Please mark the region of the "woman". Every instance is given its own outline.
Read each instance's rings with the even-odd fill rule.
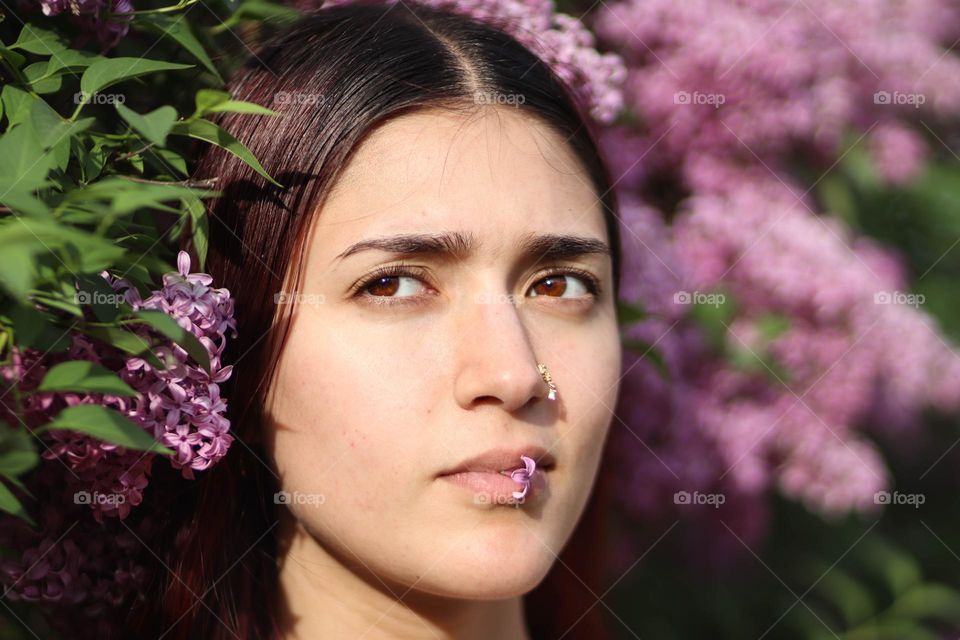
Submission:
[[[235,443],[230,454],[170,507],[166,529],[153,546],[162,560],[153,595],[134,615],[143,638],[160,630],[168,638],[594,638],[601,637],[601,462],[617,394],[621,360],[615,305],[620,259],[612,186],[581,107],[546,65],[507,34],[462,17],[400,3],[392,6],[351,5],[322,9],[305,18],[259,50],[228,84],[234,98],[272,107],[280,116],[228,114],[220,124],[245,143],[284,188],[270,186],[239,160],[217,148],[203,156],[194,176],[217,177],[222,196],[211,203],[209,273],[234,294],[240,335],[223,359],[236,365],[227,388]],[[532,471],[528,484],[496,471]]]

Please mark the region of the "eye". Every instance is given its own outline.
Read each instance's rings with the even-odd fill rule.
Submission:
[[[424,276],[418,270],[405,266],[388,266],[377,270],[355,286],[352,292],[353,294],[370,298],[415,298],[428,286],[424,284]]]
[[[531,289],[531,297],[541,296],[574,299],[586,296],[598,296],[600,292],[599,282],[593,275],[583,271],[577,270],[551,274],[537,282]]]

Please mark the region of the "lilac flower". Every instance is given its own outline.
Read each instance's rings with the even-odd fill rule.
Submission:
[[[72,333],[67,353],[45,354],[33,349],[11,348],[11,364],[0,367],[0,394],[15,386],[24,403],[18,407],[0,399],[0,417],[14,428],[42,426],[66,406],[94,403],[110,407],[127,416],[176,453],[166,460],[187,479],[215,464],[226,455],[233,440],[219,384],[229,379],[233,367],[220,364],[228,331],[237,336],[229,290],[211,288],[212,278],[208,274],[190,273],[189,255],[180,251],[177,272],[163,275],[163,287],[142,300],[131,283],[102,274],[133,308],[163,310],[194,335],[207,350],[210,360],[210,373],[196,364],[180,346],[167,342],[154,351],[171,366],[161,370],[108,345],[96,344],[82,333]],[[103,540],[123,540],[121,532],[107,533],[141,503],[157,455],[105,442],[75,431],[54,429],[45,432],[41,464],[28,478],[40,505],[39,532],[10,516],[0,518],[0,530],[7,548],[21,551],[21,557],[0,563],[0,581],[7,587],[10,598],[82,605],[94,618],[103,606],[117,606],[126,593],[135,588],[141,572],[130,562],[137,544],[120,547],[104,545]],[[67,360],[89,360],[114,371],[139,394],[135,397],[60,392],[34,393],[50,367]],[[159,337],[145,325],[137,325],[137,332],[147,339]],[[62,539],[70,520],[80,520],[77,529]],[[49,556],[30,570],[31,560],[50,550]],[[49,546],[52,540],[61,540],[54,549]],[[83,512],[92,513],[92,519],[83,519]],[[89,498],[104,495],[106,500]]]
[[[524,468],[517,469],[511,472],[511,479],[523,486],[522,491],[515,491],[511,494],[515,499],[519,500],[523,499],[528,491],[536,465],[535,461],[531,458],[526,456],[520,456],[524,464]]]
[[[134,8],[130,0],[40,0],[40,9],[45,16],[54,16],[66,11],[73,15],[73,19],[82,30],[86,39],[95,36],[100,43],[102,53],[110,50],[128,33],[131,17],[110,16],[109,13],[132,13]],[[29,6],[30,2],[21,0],[21,5]]]
[[[711,1],[623,0],[602,5],[593,24],[601,42],[621,53],[629,68],[625,89],[627,106],[643,124],[644,143],[636,148],[653,150],[643,160],[648,167],[679,167],[686,180],[692,162],[705,155],[733,162],[743,159],[775,168],[798,150],[820,160],[825,169],[837,153],[842,134],[850,130],[867,133],[877,122],[897,122],[903,125],[895,136],[890,132],[877,134],[873,143],[886,178],[904,178],[885,159],[897,150],[909,147],[908,165],[913,165],[923,147],[921,118],[952,115],[960,106],[960,85],[949,80],[960,72],[960,58],[948,52],[960,29],[960,9],[947,0],[922,0],[906,3],[895,0],[811,1],[797,4],[787,0]]]

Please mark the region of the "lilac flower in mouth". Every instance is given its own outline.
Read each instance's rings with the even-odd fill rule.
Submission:
[[[536,463],[532,458],[525,456],[520,457],[526,467],[517,469],[510,473],[511,479],[524,486],[521,491],[514,491],[512,494],[515,499],[519,500],[523,499],[528,491],[534,473],[536,468]]]

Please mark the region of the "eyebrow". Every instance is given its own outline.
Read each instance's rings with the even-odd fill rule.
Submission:
[[[435,234],[408,234],[378,237],[364,240],[354,244],[334,258],[335,262],[364,251],[377,250],[400,255],[434,255],[464,259],[477,249],[478,243],[472,235],[458,232]],[[607,243],[596,238],[558,234],[527,234],[517,245],[526,257],[544,261],[571,259],[595,254],[611,257],[611,250]]]

